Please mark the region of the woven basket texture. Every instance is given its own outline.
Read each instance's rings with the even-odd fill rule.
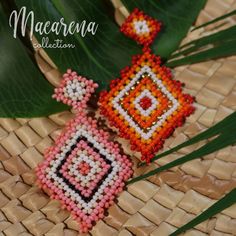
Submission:
[[[104,219],[99,221],[90,233],[83,235],[102,236],[129,236],[133,235],[142,236],[166,236],[193,218],[221,198],[229,191],[236,187],[236,146],[231,146],[217,152],[166,171],[156,176],[129,186],[119,196],[116,204],[109,208],[108,214]],[[47,194],[39,189],[35,183],[36,179],[34,169],[44,158],[43,153],[46,148],[53,144],[55,139],[64,127],[65,123],[73,117],[73,113],[68,111],[46,117],[27,119],[0,119],[0,236],[27,236],[31,235],[62,236],[78,236],[78,226],[67,211],[60,208],[59,202],[50,199]],[[236,78],[235,74],[236,62],[236,56],[186,66],[176,67],[174,78],[184,82],[186,86],[184,91],[196,96],[196,112],[188,118],[184,126],[176,130],[173,136],[166,140],[164,151],[179,144],[218,122],[236,110]],[[183,234],[187,236],[225,236],[236,235],[236,204]],[[184,154],[191,152],[205,143],[204,142],[185,148],[177,153],[168,156],[157,161],[153,164],[143,168],[136,168],[140,154],[130,151],[128,142],[115,136],[115,139],[122,143],[126,153],[130,154],[134,162],[135,176],[144,173],[155,167],[163,165],[178,158]],[[199,25],[236,8],[236,0],[209,0],[196,21],[196,25]],[[43,51],[39,50],[35,55],[40,68],[48,80],[56,86],[60,80],[61,75],[54,65]],[[236,16],[226,19],[226,24],[222,25],[218,23],[188,34],[185,42],[235,24]],[[118,22],[122,22],[122,17],[128,13],[118,1],[114,1],[117,10],[116,15]]]

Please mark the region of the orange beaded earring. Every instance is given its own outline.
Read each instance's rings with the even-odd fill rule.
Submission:
[[[142,159],[149,163],[157,151],[162,148],[164,141],[174,132],[175,128],[182,125],[186,117],[193,113],[194,109],[192,105],[195,99],[191,96],[182,92],[182,84],[178,81],[172,79],[171,70],[165,66],[161,66],[161,61],[159,57],[151,53],[150,45],[159,31],[162,24],[149,16],[145,15],[142,11],[135,9],[130,15],[121,27],[121,31],[127,36],[132,38],[140,44],[144,46],[142,55],[137,55],[132,58],[132,63],[131,67],[127,67],[121,71],[121,78],[112,81],[110,85],[110,91],[101,93],[99,102],[101,113],[107,117],[111,124],[118,128],[120,136],[129,139],[133,150],[140,151],[142,155]]]

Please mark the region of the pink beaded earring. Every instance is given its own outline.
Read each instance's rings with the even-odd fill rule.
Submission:
[[[77,110],[82,110],[86,108],[86,104],[92,94],[98,86],[99,85],[95,83],[91,80],[88,80],[82,76],[78,76],[77,73],[69,69],[66,71],[68,72],[63,75],[63,79],[60,84],[58,88],[55,88],[55,94],[52,96],[58,101],[60,101],[72,107]]]
[[[94,82],[78,75],[70,70],[68,70],[63,79],[59,87],[55,89],[55,93],[54,98],[75,108],[78,112],[75,118],[67,124],[65,130],[57,139],[54,146],[48,148],[45,153],[45,160],[36,169],[39,184],[41,188],[49,190],[51,198],[59,200],[66,209],[71,212],[73,216],[79,223],[81,233],[87,232],[91,229],[95,222],[104,217],[104,212],[114,201],[115,196],[122,191],[126,181],[132,176],[132,164],[128,157],[121,153],[118,145],[108,140],[110,135],[97,127],[96,121],[86,115],[83,111],[90,96],[97,86]]]

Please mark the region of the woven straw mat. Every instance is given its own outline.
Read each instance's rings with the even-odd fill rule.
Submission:
[[[215,153],[171,169],[147,180],[141,181],[129,186],[126,190],[121,193],[116,204],[109,208],[108,215],[104,219],[99,221],[90,233],[85,235],[102,236],[129,236],[133,235],[144,236],[163,236],[168,235],[176,229],[184,224],[203,211],[236,186],[236,146],[230,146]],[[52,200],[35,185],[35,176],[34,169],[38,163],[44,159],[43,154],[44,150],[51,145],[67,121],[74,117],[71,112],[67,111],[62,113],[40,118],[28,119],[0,119],[0,236],[22,236],[35,235],[58,236],[72,236],[79,235],[78,226],[67,211],[60,208],[59,202]],[[166,140],[164,151],[192,137],[221,120],[232,112],[236,110],[236,78],[235,74],[236,62],[236,56],[176,68],[174,77],[186,84],[184,91],[196,96],[196,112],[190,117],[182,128],[178,128],[172,137]],[[187,236],[225,236],[236,235],[236,204],[183,234]],[[201,24],[236,8],[236,0],[209,0],[196,21],[196,26]],[[128,142],[116,137],[114,138],[122,143],[126,152],[130,154],[134,163],[135,175],[144,173],[156,166],[163,165],[177,158],[198,148],[203,142],[183,149],[179,152],[168,156],[147,167],[139,169],[135,167],[138,162],[138,154],[130,151]],[[61,75],[43,51],[39,50],[36,54],[37,61],[46,78],[53,84],[57,86]],[[215,31],[214,25],[189,33],[184,42],[188,41]],[[118,21],[122,21],[122,15],[128,14],[118,1],[114,1],[117,9],[116,14]],[[225,28],[235,23],[236,17],[231,17],[219,29]]]

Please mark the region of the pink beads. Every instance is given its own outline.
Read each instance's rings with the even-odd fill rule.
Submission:
[[[68,69],[66,73],[63,76],[63,78],[58,88],[55,88],[55,94],[52,96],[58,101],[62,101],[63,103],[73,107],[74,109],[78,110],[82,110],[86,108],[86,104],[92,94],[98,86],[98,85],[91,80],[87,80],[87,79],[81,76],[78,76],[76,72],[74,72],[70,69]]]
[[[90,165],[85,162],[81,162],[78,166],[78,170],[81,174],[86,176],[89,172],[91,168]]]
[[[55,97],[60,101],[73,106],[78,112],[75,118],[66,125],[66,128],[56,140],[54,146],[48,148],[45,152],[45,160],[36,168],[36,172],[38,179],[38,183],[41,188],[49,190],[52,198],[60,201],[63,207],[72,213],[73,218],[79,222],[81,233],[89,231],[95,222],[104,217],[104,211],[112,204],[115,197],[123,188],[124,182],[130,178],[132,174],[132,164],[128,157],[120,154],[120,150],[117,144],[109,141],[109,134],[106,132],[97,128],[96,120],[86,116],[82,109],[86,107],[87,101],[97,85],[90,81],[83,78],[70,70],[68,70],[59,88],[55,89]],[[80,97],[76,94],[72,96],[68,90],[68,84],[72,85],[77,81],[76,89],[86,90],[86,94],[79,93]]]

